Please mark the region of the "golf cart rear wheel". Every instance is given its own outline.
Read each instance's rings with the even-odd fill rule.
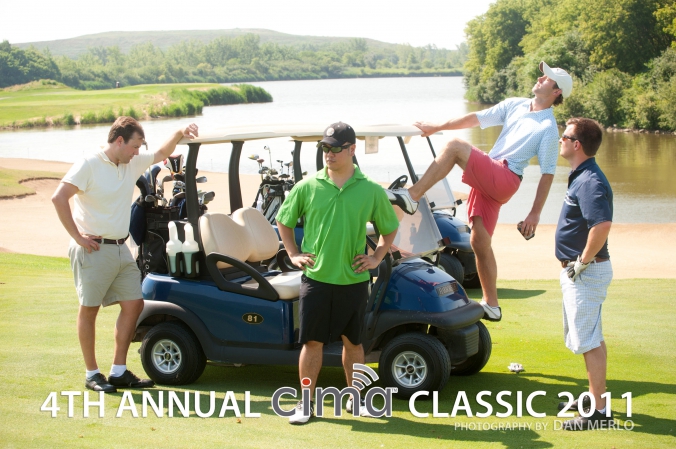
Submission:
[[[383,383],[387,387],[396,387],[399,391],[395,394],[401,398],[408,398],[417,391],[440,391],[448,381],[450,369],[450,357],[444,345],[437,339],[431,335],[419,333],[406,333],[391,340],[383,349],[379,361],[379,373]]]
[[[472,274],[465,277],[462,283],[463,287],[467,289],[476,289],[481,288],[481,283],[477,272]]]
[[[480,321],[475,324],[479,327],[479,351],[475,354],[459,364],[452,367],[451,375],[472,375],[477,373],[482,370],[489,360],[492,350],[492,342],[490,334],[485,325]]]
[[[180,385],[189,384],[197,380],[204,370],[206,363],[206,358],[199,342],[193,332],[182,323],[170,322],[165,322],[150,329],[144,338],[140,350],[143,367],[148,376],[158,384],[169,385]]]
[[[440,256],[439,264],[442,269],[448,274],[453,277],[456,281],[464,286],[464,268],[461,263],[459,259],[454,255],[446,253],[442,253]]]

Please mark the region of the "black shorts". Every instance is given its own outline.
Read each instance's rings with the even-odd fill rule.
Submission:
[[[299,342],[316,341],[327,344],[332,342],[341,340],[341,335],[345,335],[353,345],[361,344],[361,334],[368,297],[368,281],[347,285],[340,285],[324,283],[308,278],[303,274],[300,292],[300,306],[299,310],[300,326],[300,333]]]

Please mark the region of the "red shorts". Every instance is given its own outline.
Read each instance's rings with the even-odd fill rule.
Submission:
[[[498,161],[491,158],[479,149],[473,147],[461,180],[472,188],[467,201],[467,209],[469,221],[473,221],[473,217],[481,217],[485,228],[492,237],[497,223],[500,207],[508,201],[519,188],[521,181],[519,177],[508,168],[506,160]]]

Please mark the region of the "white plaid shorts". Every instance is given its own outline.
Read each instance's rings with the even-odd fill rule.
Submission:
[[[613,275],[611,262],[609,261],[593,263],[581,273],[575,282],[570,279],[565,268],[560,272],[560,280],[563,296],[563,321],[565,344],[574,354],[582,354],[600,346],[603,340],[601,315],[602,305],[606,297],[608,287]]]

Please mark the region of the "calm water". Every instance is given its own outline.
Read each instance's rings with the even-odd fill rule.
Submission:
[[[411,123],[417,120],[441,121],[477,109],[463,100],[464,89],[461,77],[450,78],[405,78],[270,82],[254,83],[268,90],[274,97],[274,103],[264,104],[207,107],[199,117],[143,122],[150,149],[157,148],[171,131],[194,120],[205,135],[224,127],[250,124],[307,122],[328,124],[340,120],[353,124]],[[606,133],[597,160],[611,182],[615,195],[615,223],[647,222],[676,222],[676,186],[669,173],[676,171],[676,140],[675,136],[640,134]],[[0,132],[0,157],[18,157],[72,162],[84,155],[98,150],[105,142],[109,125],[52,130]],[[363,155],[363,142],[356,152],[363,170],[378,181],[389,181],[406,172],[396,139],[381,139],[379,154]],[[515,223],[523,219],[530,210],[539,178],[539,166],[533,161],[526,171],[521,189],[501,211],[500,222]],[[541,223],[556,223],[567,184],[568,165],[560,158],[552,189],[542,215]],[[456,136],[468,140],[480,148],[488,151],[499,134],[500,127],[485,130],[475,129],[450,132],[432,138],[435,148],[440,148],[449,137]],[[293,144],[286,140],[248,142],[242,156],[257,153],[269,163],[270,156],[262,148],[266,144],[272,149],[272,160],[290,161]],[[205,170],[226,172],[230,145],[202,146],[200,153],[199,167]],[[433,159],[423,139],[413,138],[408,146],[416,170],[421,173]],[[454,190],[466,192],[470,189],[460,181],[461,171],[455,168],[448,178]],[[302,157],[304,170],[314,171],[314,152],[306,143]],[[244,173],[257,173],[257,164],[243,157],[240,169]]]

